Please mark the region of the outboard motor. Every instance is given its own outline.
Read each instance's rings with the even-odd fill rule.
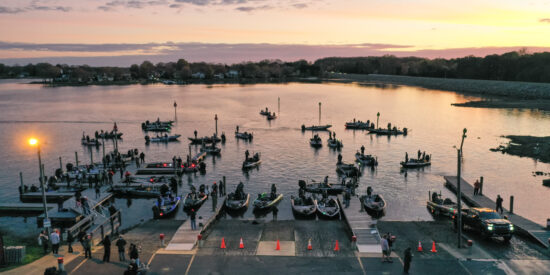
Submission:
[[[302,125],[301,128],[302,131],[305,131],[305,125]]]
[[[408,131],[408,129],[407,128],[403,128],[403,134],[406,135],[407,135]]]

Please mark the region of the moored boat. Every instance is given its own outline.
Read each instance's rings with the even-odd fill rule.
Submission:
[[[178,141],[178,138],[182,136],[178,134],[169,136],[166,133],[164,136],[160,136],[152,137],[152,138],[147,135],[146,137],[145,135],[145,139],[147,143],[150,142],[169,142]]]
[[[184,203],[184,210],[189,210],[193,209],[197,211],[207,199],[208,197],[209,196],[203,193],[195,194],[197,193],[189,193],[185,196]]]
[[[329,198],[323,198],[319,200],[315,200],[316,204],[317,214],[322,218],[326,218],[330,219],[339,218],[340,211],[340,207],[336,199],[332,197],[327,197]]]
[[[360,163],[361,166],[371,166],[369,167],[377,166],[378,164],[377,158],[371,155],[366,155],[359,152],[356,152],[355,157],[357,162]]]
[[[369,119],[365,122],[361,121],[362,120],[356,121],[355,119],[351,122],[346,122],[345,126],[347,130],[348,129],[352,129],[365,130],[374,129],[374,123],[371,123]]]
[[[310,217],[316,214],[316,208],[317,210],[314,199],[310,196],[304,197],[303,198],[291,196],[291,205],[293,213],[296,215],[304,217]]]
[[[177,196],[177,197],[166,196],[164,197],[158,197],[158,199],[154,202],[153,209],[154,218],[157,219],[166,218],[171,216],[176,213],[181,200],[181,197]]]
[[[260,165],[261,161],[260,157],[260,153],[255,153],[254,156],[250,158],[248,150],[246,150],[245,155],[245,161],[243,162],[242,169],[244,170],[256,167]]]
[[[303,180],[299,180],[299,186],[305,190],[306,191],[312,193],[320,193],[327,192],[327,194],[332,195],[340,194],[341,193],[345,190],[345,186],[340,184],[333,184],[326,182],[316,182],[312,181],[312,183],[308,184]]]
[[[374,217],[381,217],[385,212],[386,206],[386,202],[382,196],[383,195],[377,194],[373,194],[372,192],[372,188],[368,186],[367,191],[367,195],[362,196],[361,195],[360,200],[368,214]]]
[[[301,127],[302,131],[308,130],[313,131],[326,131],[333,125],[316,125],[308,126],[302,125]]]
[[[265,193],[259,194],[258,193],[258,197],[253,201],[253,205],[255,209],[261,210],[265,210],[269,209],[277,204],[282,200],[283,196],[283,194],[279,194],[272,198],[271,194],[270,194],[263,192]]]

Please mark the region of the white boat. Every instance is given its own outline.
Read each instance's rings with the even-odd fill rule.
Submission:
[[[165,142],[178,141],[178,138],[182,136],[178,134],[177,134],[175,135],[167,136],[169,135],[162,136],[158,136],[150,138],[149,136],[145,136],[145,140],[148,142]]]

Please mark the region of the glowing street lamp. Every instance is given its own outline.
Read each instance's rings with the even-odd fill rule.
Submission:
[[[41,157],[41,153],[39,141],[35,138],[30,138],[28,141],[29,145],[33,147],[36,146],[37,148],[38,159],[39,163],[40,181],[42,192],[43,205],[45,217],[45,220],[49,220],[48,215],[46,203],[46,199],[44,181],[44,176],[42,166]],[[48,234],[49,232],[49,226],[48,229]]]

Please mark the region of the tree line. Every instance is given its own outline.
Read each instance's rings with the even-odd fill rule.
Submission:
[[[397,57],[390,55],[378,57],[332,57],[319,59],[314,62],[303,60],[292,62],[285,62],[278,60],[265,60],[258,62],[248,62],[229,65],[200,62],[189,63],[184,59],[180,59],[176,62],[159,63],[155,64],[148,61],[126,67],[93,67],[86,65],[72,66],[64,64],[54,65],[47,63],[8,66],[0,63],[0,78],[32,77],[71,82],[116,81],[128,80],[141,81],[170,80],[186,80],[194,78],[209,79],[230,77],[234,78],[255,79],[282,79],[296,77],[321,77],[327,72],[333,72],[363,74],[380,74],[429,77],[474,79],[537,82],[550,82],[550,52],[528,54],[524,49],[499,55],[490,55],[483,57],[470,56],[459,58],[447,59],[439,58],[433,59],[414,57]],[[197,78],[197,72],[202,76]]]

